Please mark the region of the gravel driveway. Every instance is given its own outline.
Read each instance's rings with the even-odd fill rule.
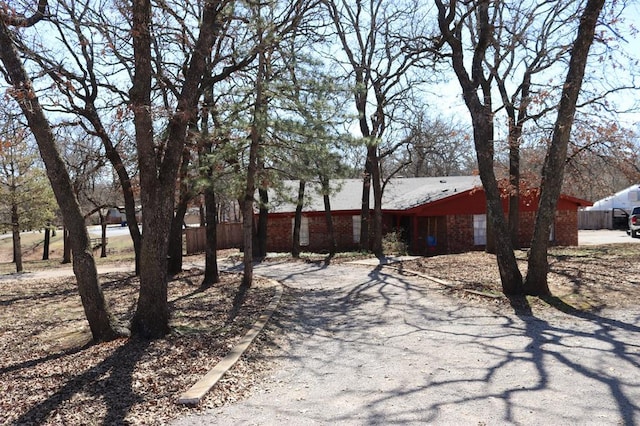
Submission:
[[[511,313],[501,314],[457,300],[443,294],[437,284],[410,276],[402,276],[392,269],[348,264],[327,266],[298,263],[268,263],[257,267],[255,273],[277,279],[300,294],[291,305],[283,305],[270,326],[283,329],[277,349],[266,354],[275,364],[274,370],[246,400],[197,416],[180,419],[175,425],[221,424],[298,425],[329,424],[365,425],[376,424],[541,424],[640,424],[640,311],[619,311],[579,317],[556,312],[534,317]]]

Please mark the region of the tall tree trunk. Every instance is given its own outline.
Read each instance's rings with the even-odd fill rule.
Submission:
[[[69,231],[65,225],[63,228],[63,257],[61,262],[62,264],[66,264],[71,263],[71,245],[69,242]]]
[[[528,268],[524,289],[527,294],[538,295],[550,295],[547,279],[549,268],[547,256],[548,245],[551,227],[555,216],[555,210],[561,190],[568,147],[578,99],[584,75],[590,48],[593,42],[597,21],[604,4],[604,0],[589,0],[586,5],[581,18],[577,36],[573,46],[565,83],[563,89],[551,142],[544,162],[540,196],[531,248],[529,253]]]
[[[135,256],[135,273],[139,276],[139,261],[142,242],[142,238],[136,214],[136,203],[131,179],[119,153],[113,144],[105,128],[95,107],[92,105],[84,109],[85,117],[91,122],[102,142],[105,149],[105,154],[115,170],[122,189],[122,193],[124,199],[125,215],[129,231],[133,244]]]
[[[51,229],[49,224],[45,228],[44,240],[43,249],[43,253],[42,260],[48,260],[49,258],[50,245]]]
[[[490,82],[484,77],[483,68],[486,51],[491,41],[492,26],[489,20],[490,0],[480,0],[476,7],[476,15],[478,20],[477,41],[471,63],[471,75],[467,72],[463,46],[459,31],[450,29],[450,25],[455,16],[455,4],[446,5],[440,0],[436,0],[439,26],[445,41],[451,48],[451,57],[453,68],[462,89],[464,100],[472,118],[474,141],[480,175],[486,196],[488,228],[492,228],[496,246],[496,256],[502,284],[502,289],[505,294],[518,294],[522,292],[522,277],[514,254],[502,205],[501,195],[496,181],[494,169],[494,123]],[[479,93],[480,89],[483,95],[481,100]]]
[[[104,216],[100,211],[99,213],[101,228],[101,253],[100,257],[102,258],[106,258],[107,256],[107,225],[106,220]]]
[[[304,198],[306,183],[305,179],[300,179],[299,184],[298,195],[295,212],[294,221],[292,243],[292,258],[300,258],[300,230],[302,219],[302,212],[304,204]]]
[[[531,72],[527,70],[524,75],[520,86],[522,91],[521,94],[520,105],[516,108],[506,93],[506,88],[502,81],[499,87],[503,97],[503,101],[508,117],[509,175],[509,216],[508,221],[512,244],[514,249],[518,249],[521,247],[519,235],[520,233],[520,182],[521,178],[520,165],[520,147],[524,123],[529,119],[528,114],[528,109],[530,102]]]
[[[173,191],[157,187],[154,191],[146,190],[143,200],[143,230],[142,249],[140,265],[140,287],[137,308],[132,323],[132,331],[145,338],[160,338],[169,332],[169,309],[167,301],[167,286],[168,282],[167,265],[168,243],[168,232],[160,232],[160,230],[170,230],[173,213],[170,215],[165,212],[173,212],[174,207],[173,198]]]
[[[253,192],[251,196],[248,195],[251,190],[252,182],[251,184],[247,178],[247,184],[245,190],[245,196],[243,200],[243,206],[242,210],[243,216],[243,277],[241,287],[247,288],[251,287],[253,278],[253,212],[255,185],[253,188]],[[252,172],[248,170],[248,176]]]
[[[219,282],[219,273],[217,263],[217,210],[215,192],[209,184],[204,190],[206,222],[206,238],[205,261],[205,270],[203,280],[201,284],[201,288],[208,288],[213,284]]]
[[[365,166],[363,178],[363,188],[361,204],[360,233],[360,248],[367,251],[371,251],[370,206],[371,188],[374,171],[374,162],[378,158],[375,154],[376,147],[375,142],[371,140],[371,131],[369,127],[367,113],[367,93],[363,70],[357,68],[355,74],[356,85],[355,102],[359,117],[359,126],[362,135],[367,144],[366,147]]]
[[[258,156],[262,139],[262,133],[264,130],[267,99],[264,92],[264,80],[266,76],[268,64],[265,51],[261,51],[258,56],[258,67],[255,85],[255,101],[253,115],[249,138],[250,140],[249,159],[247,167],[247,173],[245,190],[243,202],[244,263],[244,273],[240,293],[246,292],[246,289],[252,285],[253,277],[253,210],[256,185],[256,176],[258,168]]]
[[[193,195],[187,182],[188,176],[188,171],[190,163],[190,154],[189,149],[185,147],[183,152],[179,175],[180,184],[179,199],[175,209],[175,213],[172,220],[169,239],[168,270],[169,275],[176,275],[182,271],[183,257],[183,231],[184,219],[188,208],[188,204]]]
[[[486,219],[487,217],[486,226],[486,240],[485,251],[486,253],[496,255],[496,250],[495,231],[493,228],[493,222],[489,218],[489,214],[487,210]]]
[[[509,232],[513,248],[520,249],[519,231],[520,213],[520,140],[522,129],[520,126],[519,131],[516,129],[510,130],[508,138],[509,138],[509,210],[508,215]],[[510,124],[510,127],[515,126],[515,124]]]
[[[508,136],[507,136],[509,151],[509,190],[508,194],[509,206],[508,218],[509,230],[513,247],[515,250],[521,247],[519,235],[520,225],[520,181],[521,177],[520,166],[520,146],[524,123],[530,118],[528,115],[528,108],[530,103],[531,69],[527,68],[524,73],[523,78],[518,90],[520,90],[520,102],[518,106],[514,104],[514,98],[509,96],[505,82],[502,78],[496,78],[498,89],[502,97],[503,103],[508,121]]]
[[[492,114],[490,108],[481,108],[472,112],[474,124],[474,138],[481,181],[485,192],[487,207],[487,231],[491,231],[491,236],[487,235],[487,241],[492,237],[502,285],[503,294],[520,294],[522,290],[522,276],[518,266],[512,246],[507,224],[505,218],[500,191],[495,176],[493,165],[493,131]]]
[[[258,191],[259,193],[259,211],[256,236],[255,253],[256,257],[263,259],[266,257],[267,251],[267,242],[268,220],[268,203],[269,201],[267,188],[259,187]]]
[[[329,197],[330,190],[329,183],[329,179],[324,176],[320,178],[321,182],[325,214],[325,218],[327,229],[329,244],[329,256],[334,257],[336,253],[337,247],[334,225],[331,211],[330,196]]]
[[[207,182],[203,190],[204,202],[204,208],[202,203],[200,207],[201,226],[205,226],[205,236],[206,240],[205,257],[205,269],[203,279],[201,283],[201,288],[205,289],[210,287],[219,281],[219,274],[217,262],[217,226],[218,222],[217,205],[214,184],[214,167],[207,155],[213,154],[213,139],[210,133],[210,127],[209,123],[210,115],[215,126],[215,110],[211,109],[214,103],[213,92],[213,81],[209,78],[205,78],[203,82],[203,95],[204,99],[201,117],[201,144],[198,153],[198,158],[201,174]]]
[[[361,203],[360,228],[360,246],[361,250],[368,251],[370,250],[370,208],[371,186],[371,172],[372,166],[367,156],[367,158],[363,180],[363,187]]]
[[[374,208],[372,232],[371,249],[372,253],[378,257],[383,257],[382,236],[382,192],[381,177],[378,154],[378,150],[377,145],[368,148],[369,153],[368,154],[371,158],[371,181],[373,188],[374,204]]]
[[[12,203],[11,210],[12,235],[13,237],[13,260],[16,266],[16,272],[21,273],[23,270],[22,252],[21,245],[19,218],[18,207],[16,203]]]
[[[183,261],[183,235],[184,219],[186,215],[187,207],[187,203],[181,200],[176,206],[175,210],[175,214],[171,223],[169,238],[169,243],[167,261],[168,275],[174,275],[178,274],[182,271]]]
[[[355,107],[358,114],[358,123],[366,149],[360,221],[360,249],[373,252],[377,256],[382,256],[382,189],[378,144],[384,133],[390,98],[389,94],[407,72],[410,66],[405,66],[412,62],[411,54],[406,51],[395,53],[395,44],[404,44],[387,28],[379,11],[385,9],[381,2],[354,2],[325,1],[337,35],[351,69],[350,78],[353,78]],[[384,65],[379,62],[377,56],[383,50],[387,56]],[[374,198],[373,215],[371,215],[370,197],[372,188]],[[352,43],[349,37],[355,33],[359,43]],[[372,105],[375,111],[372,115],[367,109]]]
[[[152,77],[151,56],[151,4],[149,0],[134,0],[132,10],[133,23],[132,29],[135,65],[135,72],[130,93],[131,105],[134,115],[134,124],[140,168],[140,193],[143,209],[142,213],[143,233],[140,263],[140,286],[137,307],[132,322],[132,332],[146,338],[159,338],[169,332],[169,313],[167,301],[167,271],[166,258],[168,250],[168,233],[173,215],[173,194],[166,198],[159,182],[157,158],[155,147],[151,101],[151,81]],[[165,176],[169,178],[166,184],[173,185],[174,181],[173,176]]]
[[[31,82],[13,45],[11,35],[4,21],[0,18],[0,56],[4,65],[7,78],[12,87],[11,93],[25,116],[38,145],[55,197],[62,212],[66,228],[69,232],[69,240],[73,254],[73,268],[84,310],[94,341],[104,341],[113,339],[128,333],[125,329],[119,327],[110,313],[99,284],[96,266],[84,220],[67,171],[58,151],[54,136]]]
[[[186,214],[187,206],[186,202],[180,200],[174,209],[175,213],[172,218],[169,233],[167,259],[167,271],[169,276],[173,276],[178,274],[182,271],[183,259],[183,234],[184,218]]]
[[[140,175],[140,190],[143,209],[143,232],[140,269],[140,289],[137,308],[132,321],[132,330],[141,337],[156,338],[164,336],[169,330],[169,312],[167,300],[167,271],[168,237],[174,212],[175,186],[185,144],[188,125],[194,121],[197,114],[197,104],[201,93],[199,89],[211,53],[211,49],[221,27],[218,15],[223,6],[221,1],[209,1],[204,4],[198,38],[184,76],[184,83],[177,101],[177,106],[169,121],[167,136],[163,148],[162,156],[158,155],[154,133],[151,99],[152,66],[151,55],[151,0],[134,0],[132,10],[132,33],[135,69],[132,87],[130,91],[131,107],[133,111]]]

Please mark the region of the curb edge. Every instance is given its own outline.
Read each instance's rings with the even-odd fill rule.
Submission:
[[[177,402],[181,404],[190,405],[197,405],[211,388],[215,385],[230,368],[235,364],[268,322],[275,311],[280,301],[283,292],[283,288],[282,284],[274,280],[268,280],[275,284],[275,293],[271,301],[265,310],[251,328],[245,335],[231,350],[223,359],[218,362],[214,367],[192,386],[178,398]]]

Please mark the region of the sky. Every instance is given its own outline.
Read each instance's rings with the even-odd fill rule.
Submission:
[[[640,37],[634,32],[636,23],[640,21],[640,1],[631,1],[628,5],[616,30],[622,39],[611,43],[614,54],[620,60],[622,51],[630,56],[627,62],[613,67],[606,57],[599,56],[590,58],[588,76],[597,76],[598,83],[606,87],[614,87],[621,84],[627,85],[634,83],[640,87],[640,65],[636,62],[640,60]],[[460,86],[452,70],[448,70],[441,82],[433,86],[425,86],[423,97],[426,106],[431,112],[434,117],[451,117],[463,123],[470,123],[469,113],[464,103]],[[608,96],[608,100],[617,106],[617,111],[626,111],[617,114],[616,118],[622,126],[634,130],[640,135],[640,90],[627,90],[620,93]],[[537,83],[544,84],[546,78],[555,80],[559,84],[566,78],[566,67],[558,67],[547,77],[536,76]],[[496,127],[497,139],[505,138],[504,131],[499,124],[506,119],[498,117]],[[359,127],[355,122],[350,129],[355,136],[359,136]],[[494,105],[500,105],[499,97],[497,92],[494,96]],[[592,52],[603,50],[601,45],[592,47]],[[467,52],[467,60],[472,54]]]

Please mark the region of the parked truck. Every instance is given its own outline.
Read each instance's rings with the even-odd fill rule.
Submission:
[[[628,228],[627,233],[633,238],[640,238],[640,206],[635,206],[632,210],[631,214],[629,215]]]

